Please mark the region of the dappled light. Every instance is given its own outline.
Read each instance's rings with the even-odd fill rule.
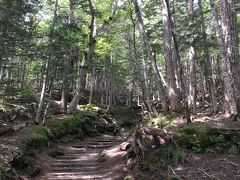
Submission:
[[[239,11],[240,1],[235,0],[160,0],[0,0],[0,180],[59,180],[83,179],[92,180],[96,179],[107,180],[155,180],[159,179],[198,180],[240,180],[240,54],[239,43],[240,15]]]

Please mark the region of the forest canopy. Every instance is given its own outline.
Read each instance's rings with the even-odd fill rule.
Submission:
[[[46,103],[45,99],[53,99],[60,102],[62,111],[72,113],[76,110],[78,103],[95,103],[107,107],[111,107],[120,105],[133,106],[141,105],[142,109],[155,116],[161,110],[185,111],[188,115],[188,121],[191,121],[190,114],[195,112],[197,106],[209,106],[213,114],[220,112],[228,113],[233,119],[238,119],[239,109],[240,70],[239,61],[239,29],[240,23],[239,8],[239,2],[235,0],[228,1],[224,0],[215,1],[211,0],[181,0],[177,1],[169,0],[158,1],[154,0],[139,1],[135,0],[88,0],[84,1],[72,0],[67,1],[63,0],[0,0],[1,17],[0,79],[1,97],[12,95],[17,92],[21,93],[33,90],[39,98],[39,103],[36,113],[35,121],[39,122]]]

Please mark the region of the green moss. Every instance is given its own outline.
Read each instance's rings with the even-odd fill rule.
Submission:
[[[131,176],[129,175],[125,177],[124,176],[124,180],[131,180],[135,179]]]
[[[81,105],[77,108],[81,111],[87,113],[92,116],[96,116],[97,114],[98,113],[102,111],[104,111],[104,110],[93,104],[88,104],[86,105]]]
[[[51,140],[53,140],[61,138],[62,142],[67,142],[73,140],[72,138],[77,137],[82,137],[84,133],[82,129],[86,124],[90,123],[90,117],[88,113],[82,114],[76,113],[76,114],[69,116],[66,118],[62,120],[56,121],[58,120],[52,120],[48,122],[47,122],[45,126],[39,126],[31,132],[29,132],[24,136],[23,141],[25,145],[26,143],[26,150],[30,151],[31,150],[37,149],[41,149],[47,146]]]
[[[32,133],[32,134],[25,137],[24,140],[23,140],[26,145],[26,150],[29,151],[36,149],[41,149],[48,146],[48,144],[50,140],[48,137],[40,133]]]
[[[235,147],[240,140],[240,134],[237,132],[224,132],[224,129],[220,129],[216,127],[213,125],[205,123],[193,123],[184,127],[180,130],[178,140],[180,144],[180,145],[185,146],[189,149],[193,150],[194,152],[201,153],[230,153],[235,154],[235,152],[237,152]],[[229,151],[229,147],[233,147],[230,149]]]
[[[179,112],[171,111],[169,112],[167,113],[169,114],[163,114],[156,118],[149,120],[148,120],[144,123],[148,126],[153,127],[159,128],[157,127],[165,128],[176,127],[176,125],[178,118],[184,115],[182,112]]]
[[[76,135],[65,135],[67,136],[63,136],[60,140],[60,142],[65,143],[73,142],[77,137]]]
[[[134,111],[133,109],[129,108],[124,108],[120,107],[122,108],[115,108],[110,110],[109,112],[113,120],[118,126],[123,127],[130,127],[134,125],[139,122],[140,118]]]
[[[209,136],[211,135],[215,135],[216,131],[217,133],[217,128],[216,128],[213,126],[208,124],[198,123],[193,123],[183,127],[180,131],[180,136],[178,139],[180,143],[180,144],[185,145],[189,148],[196,147],[198,148],[198,146],[202,147],[206,147],[211,145],[212,142],[209,140]]]

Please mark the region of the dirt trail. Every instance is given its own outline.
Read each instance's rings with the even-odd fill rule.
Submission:
[[[64,152],[64,155],[59,155],[53,158],[52,158],[47,155],[43,153],[39,156],[39,160],[41,164],[45,164],[44,172],[41,176],[36,178],[38,180],[76,180],[76,179],[80,180],[85,179],[90,180],[101,179],[108,180],[123,179],[124,175],[122,168],[121,163],[117,163],[118,165],[112,165],[108,163],[102,163],[98,161],[98,157],[103,150],[113,147],[120,144],[124,140],[118,136],[102,135],[95,137],[87,138],[82,141],[74,143],[66,144],[57,144],[55,148]]]

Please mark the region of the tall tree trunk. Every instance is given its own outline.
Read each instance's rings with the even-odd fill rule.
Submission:
[[[215,27],[213,28],[216,30],[217,40],[219,48],[221,55],[221,70],[224,83],[224,97],[226,106],[226,110],[232,114],[233,116],[237,116],[238,113],[237,104],[234,87],[232,84],[234,84],[234,78],[231,76],[233,75],[231,71],[230,64],[229,60],[228,62],[227,51],[227,44],[225,44],[225,39],[224,35],[223,30],[220,24],[219,25],[219,20],[216,7],[216,3],[214,0],[210,0],[211,9],[213,17]]]
[[[190,38],[190,45],[188,54],[189,56],[189,76],[188,83],[189,81],[188,98],[188,106],[190,110],[194,112],[196,107],[196,52],[194,42],[194,40],[191,34],[193,33],[191,32],[193,31],[189,30]],[[188,16],[190,17],[189,28],[192,29],[193,27],[193,0],[188,0],[187,2],[187,6]]]
[[[86,52],[85,53],[83,60],[82,65],[80,68],[78,82],[78,87],[74,96],[68,108],[68,112],[69,114],[73,113],[76,109],[80,99],[81,95],[84,93],[86,82],[87,67],[89,62],[91,59],[95,45],[96,41],[96,19],[96,11],[94,6],[93,5],[91,0],[88,0],[91,13],[91,21],[89,37],[89,46]]]
[[[162,11],[163,15],[163,28],[164,48],[164,56],[166,69],[166,73],[168,86],[168,93],[169,97],[170,107],[172,110],[178,110],[181,108],[179,95],[178,92],[176,82],[175,74],[174,72],[178,69],[174,70],[174,65],[172,57],[171,38],[170,16],[169,1],[167,0],[163,0],[163,7]]]
[[[231,74],[233,80],[232,85],[234,92],[235,99],[237,106],[237,110],[239,114],[240,112],[240,90],[239,92],[240,86],[240,63],[238,38],[237,29],[237,25],[236,4],[236,0],[221,0],[221,15],[222,19],[221,23],[223,31],[223,36],[225,44],[227,60],[229,63]]]
[[[70,69],[70,62],[73,61],[73,53],[74,47],[71,45],[69,49],[67,50],[68,54],[68,58],[65,58],[63,61],[63,75],[62,92],[60,104],[61,108],[63,111],[67,111],[68,97],[69,85],[69,81],[68,76]],[[75,4],[74,0],[69,0],[70,5],[69,7],[68,24],[71,27],[74,23]]]
[[[19,86],[19,90],[23,90],[24,86],[25,77],[26,71],[26,65],[24,61],[21,67],[20,79]]]
[[[141,15],[140,7],[138,3],[138,0],[132,0],[133,4],[134,4],[135,10],[138,20],[139,31],[143,42],[144,49],[146,53],[147,56],[151,62],[152,67],[154,75],[157,81],[158,88],[160,93],[162,102],[163,104],[163,108],[165,111],[168,110],[169,103],[168,102],[167,94],[164,88],[160,73],[157,66],[156,57],[151,48],[149,40],[146,33],[145,26],[143,22],[142,13]]]
[[[0,80],[2,80],[4,75],[4,66],[3,68],[4,64],[2,61],[1,56],[0,54],[0,56]]]
[[[58,4],[58,0],[55,1],[54,14],[53,19],[50,28],[48,47],[48,57],[46,58],[45,65],[45,71],[43,77],[43,82],[42,87],[40,100],[38,105],[37,114],[36,112],[35,122],[38,123],[40,118],[43,106],[45,94],[47,81],[48,77],[49,68],[49,64],[52,54],[52,37],[54,33],[56,21],[57,16]]]
[[[226,48],[226,55],[229,62],[232,73],[232,74],[234,80],[234,84],[232,85],[236,86],[235,88],[239,90],[240,88],[240,67],[239,50],[237,26],[236,6],[236,0],[221,0],[221,11],[222,23],[223,35]],[[236,91],[238,96],[240,92]]]
[[[207,39],[207,35],[206,31],[205,22],[203,14],[202,5],[202,0],[198,0],[198,4],[201,18],[201,29],[203,41],[204,55],[204,74],[206,81],[208,93],[209,93],[213,111],[214,114],[217,113],[218,109],[217,104],[215,90],[215,88],[213,80],[212,68],[212,64],[210,60],[209,51],[208,49],[209,45]]]
[[[92,104],[93,97],[94,85],[95,76],[96,72],[96,68],[94,67],[93,66],[92,74],[90,82],[90,93],[89,100],[89,104]]]
[[[61,108],[61,110],[65,111],[67,110],[68,96],[69,83],[68,79],[69,65],[68,59],[64,59],[63,62],[64,67],[63,72],[63,76],[62,91],[60,104]]]

